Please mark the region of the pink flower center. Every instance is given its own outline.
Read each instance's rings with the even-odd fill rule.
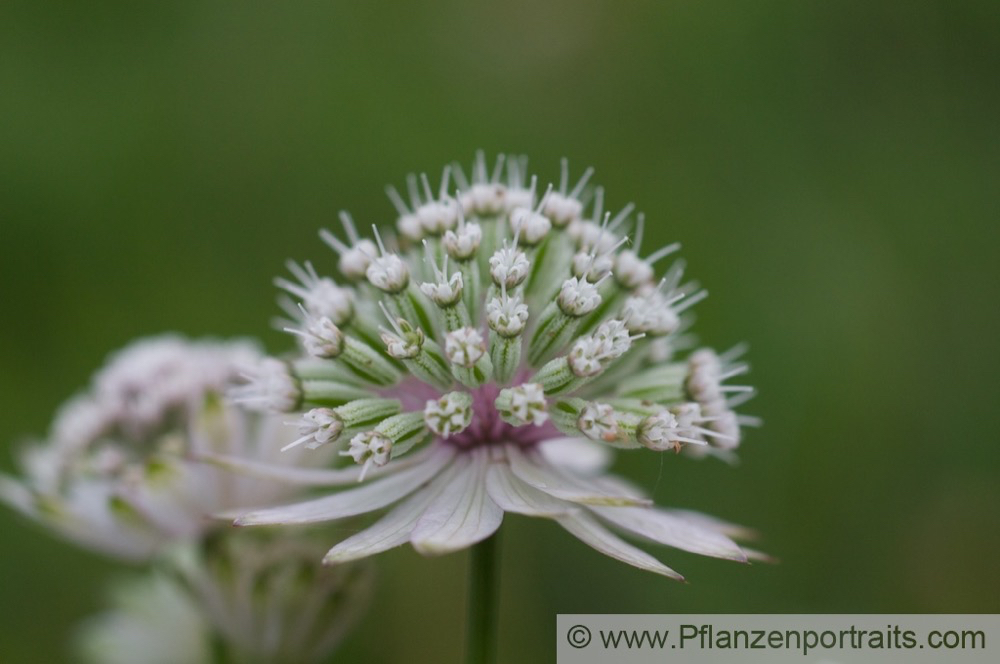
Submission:
[[[461,449],[470,449],[484,445],[515,444],[524,447],[531,447],[542,441],[561,436],[559,432],[549,421],[540,426],[531,425],[514,426],[502,421],[494,405],[494,401],[499,393],[499,388],[491,383],[482,386],[471,392],[473,399],[472,405],[473,415],[471,425],[460,433],[441,439],[446,443],[453,445]]]

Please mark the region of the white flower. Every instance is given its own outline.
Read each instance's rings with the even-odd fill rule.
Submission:
[[[493,282],[498,286],[503,286],[508,289],[512,289],[522,284],[528,275],[530,264],[523,251],[518,250],[515,246],[500,248],[489,258],[490,272]]]
[[[515,387],[503,389],[494,404],[498,414],[504,421],[517,427],[528,425],[542,426],[548,419],[547,404],[543,387],[537,383],[524,383]]]
[[[312,265],[308,262],[301,266],[293,262],[288,262],[288,268],[300,283],[295,283],[282,278],[275,279],[275,285],[300,299],[306,315],[317,318],[328,318],[336,325],[340,326],[349,322],[353,316],[354,310],[353,294],[351,290],[337,286],[332,279],[318,276]],[[286,311],[294,318],[300,317],[295,308],[286,306]]]
[[[557,299],[560,309],[569,316],[580,317],[592,312],[600,305],[602,298],[596,285],[576,277],[572,277],[563,282]]]
[[[447,437],[465,430],[472,422],[472,400],[468,393],[462,392],[451,392],[438,399],[427,400],[424,412],[424,419],[429,429],[438,436]]]
[[[392,449],[393,441],[385,435],[376,431],[367,431],[355,435],[350,441],[349,450],[340,454],[351,457],[355,463],[362,465],[362,470],[358,477],[359,481],[363,480],[369,468],[373,465],[381,467],[388,463]]]
[[[553,519],[584,542],[614,558],[673,578],[680,576],[612,531],[715,557],[744,560],[750,555],[731,540],[735,528],[693,513],[660,509],[624,480],[608,473],[611,447],[661,450],[729,445],[747,419],[730,417],[731,400],[702,406],[697,397],[728,393],[715,383],[731,373],[726,358],[714,363],[704,352],[687,362],[674,359],[683,345],[675,342],[683,311],[705,295],[681,284],[681,264],[669,267],[659,286],[652,282],[652,264],[676,247],[641,258],[638,251],[621,260],[632,205],[611,218],[602,211],[603,193],[597,189],[589,219],[580,199],[590,172],[570,191],[567,177],[535,207],[535,177],[527,188],[524,160],[508,159],[505,183],[498,169],[488,175],[481,154],[474,163],[471,179],[456,173],[463,218],[440,237],[427,233],[425,247],[405,247],[393,257],[397,272],[435,279],[420,287],[380,288],[386,295],[379,303],[395,332],[382,329],[382,343],[360,330],[347,335],[346,348],[365,346],[382,361],[395,360],[406,368],[390,381],[367,381],[344,356],[300,370],[299,360],[285,363],[300,402],[292,409],[348,408],[367,399],[396,399],[401,409],[381,419],[373,417],[341,453],[359,466],[324,470],[268,469],[244,463],[245,473],[285,479],[291,484],[335,487],[332,493],[302,502],[242,513],[235,522],[243,526],[324,522],[386,511],[370,526],[336,544],[325,557],[329,564],[362,558],[408,542],[423,553],[436,554],[462,549],[492,535],[508,512]],[[437,263],[445,256],[454,260],[461,283]],[[374,309],[357,291],[357,309]],[[313,430],[304,424],[303,436],[312,441]]]
[[[298,535],[246,537],[246,533],[214,541],[202,548],[183,546],[172,549],[149,575],[116,585],[111,609],[85,623],[76,642],[85,661],[103,664],[132,664],[138,661],[156,664],[212,664],[223,651],[227,661],[306,662],[325,661],[367,608],[371,592],[371,566],[361,564],[326,569],[315,564],[316,557],[323,554],[314,541]]]
[[[449,361],[456,365],[464,367],[472,367],[485,353],[485,342],[482,336],[476,329],[469,327],[464,327],[447,334],[445,342],[445,350]]]
[[[305,329],[301,331],[287,327],[286,330],[295,334],[300,337],[303,347],[310,356],[325,359],[331,359],[337,357],[343,352],[344,344],[344,334],[330,318],[324,316],[317,318],[308,317],[305,321]]]
[[[448,257],[444,259],[443,265],[439,268],[434,260],[429,246],[424,240],[429,263],[434,273],[435,281],[422,283],[420,287],[423,294],[440,306],[450,306],[455,304],[462,298],[463,284],[462,272],[456,272],[449,277],[448,272]]]
[[[211,631],[200,608],[182,585],[166,574],[155,572],[148,576],[118,582],[112,587],[111,598],[112,609],[92,618],[82,625],[76,640],[77,649],[84,661],[96,664],[134,664],[141,653],[141,661],[147,664],[175,664],[179,662],[194,664],[210,664],[212,660]]]
[[[483,217],[494,217],[506,210],[508,189],[500,180],[505,157],[500,155],[493,170],[492,174],[487,172],[485,155],[479,150],[472,168],[472,178],[471,183],[466,179],[460,168],[455,172],[456,179],[460,182],[463,190],[459,196],[459,201],[465,214]]]
[[[242,374],[246,381],[245,385],[232,389],[230,393],[234,401],[251,410],[285,412],[289,411],[296,407],[300,400],[300,389],[298,384],[285,363],[277,359],[265,357],[245,367]]]
[[[308,449],[314,449],[337,439],[343,431],[344,425],[343,419],[339,416],[335,410],[328,408],[315,408],[304,413],[301,419],[297,424],[300,438],[286,445],[281,451],[285,451],[305,442]]]
[[[387,254],[372,260],[366,271],[366,276],[371,284],[380,290],[390,293],[397,293],[405,289],[409,281],[409,271],[405,263],[396,254]]]
[[[491,329],[505,337],[511,337],[518,336],[524,331],[529,314],[529,310],[518,295],[511,297],[506,293],[505,287],[501,295],[490,299],[486,306],[487,321]]]
[[[577,426],[584,435],[592,440],[602,440],[606,442],[615,441],[618,437],[618,424],[613,407],[607,404],[591,403],[585,406],[578,417]]]
[[[243,342],[194,342],[171,336],[138,341],[114,355],[108,365],[95,375],[92,389],[74,398],[55,420],[50,438],[27,449],[22,456],[24,480],[0,475],[0,499],[80,545],[123,558],[142,559],[156,553],[167,541],[199,537],[207,530],[218,526],[208,518],[218,510],[254,506],[294,497],[295,493],[287,484],[255,480],[195,460],[217,454],[248,458],[267,465],[298,460],[295,455],[282,459],[275,445],[293,433],[273,415],[258,416],[224,404],[223,394],[232,380],[236,380],[248,360],[260,358],[253,346]],[[272,398],[271,405],[293,406],[295,401]]]
[[[738,416],[733,409],[745,402],[754,394],[751,386],[722,384],[728,379],[747,373],[750,365],[735,361],[746,349],[739,346],[720,356],[710,349],[704,348],[693,352],[688,360],[688,373],[685,384],[687,394],[697,405],[707,428],[701,432],[709,437],[714,446],[727,450],[736,448],[740,442],[740,425],[756,424],[756,418]]]
[[[458,222],[459,210],[457,203],[453,199],[447,198],[429,202],[418,208],[416,214],[422,228],[427,234],[439,235],[455,227]]]
[[[556,226],[562,228],[580,220],[583,212],[584,206],[580,198],[593,172],[592,167],[586,170],[572,190],[568,190],[569,182],[569,175],[568,160],[563,159],[561,163],[561,176],[559,189],[549,193],[541,210],[551,221]]]
[[[548,234],[552,227],[552,222],[545,216],[526,208],[516,208],[510,212],[510,223],[516,237],[518,237],[521,243],[528,246],[534,246],[541,242]]]
[[[378,248],[374,242],[366,238],[360,238],[352,218],[345,212],[341,212],[340,217],[348,242],[344,243],[329,231],[324,229],[320,233],[321,239],[339,254],[338,268],[345,277],[352,281],[359,281],[365,277],[367,269],[373,260],[378,254]]]
[[[476,254],[482,241],[482,233],[480,225],[475,223],[464,223],[460,220],[458,230],[450,230],[445,233],[443,240],[443,244],[450,257],[456,260],[467,260]]]

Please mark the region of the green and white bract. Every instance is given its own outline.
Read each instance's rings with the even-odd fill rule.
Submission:
[[[612,533],[612,529],[700,554],[744,561],[749,554],[730,539],[739,529],[690,512],[659,509],[626,482],[607,473],[611,447],[679,451],[686,448],[725,456],[739,445],[742,427],[755,421],[732,410],[753,393],[749,387],[723,385],[748,369],[736,356],[698,349],[685,360],[677,355],[690,345],[688,309],[706,294],[683,282],[683,263],[676,262],[658,279],[656,264],[679,249],[676,243],[642,256],[643,216],[633,217],[631,204],[615,215],[605,212],[603,189],[589,189],[590,169],[571,188],[565,160],[559,184],[541,191],[522,158],[500,158],[490,170],[480,152],[468,176],[458,167],[447,167],[435,192],[426,176],[408,178],[407,197],[388,189],[397,212],[396,233],[372,225],[371,239],[362,238],[349,214],[342,214],[344,237],[323,230],[321,237],[339,256],[340,285],[307,266],[290,265],[298,283],[280,279],[279,286],[302,301],[298,309],[286,302],[294,321],[286,328],[302,341],[298,355],[265,362],[236,396],[243,404],[267,410],[302,412],[297,443],[309,448],[333,446],[360,466],[322,470],[295,470],[230,459],[227,464],[248,473],[310,486],[348,487],[308,501],[238,515],[238,526],[328,521],[389,509],[376,523],[332,547],[325,560],[332,563],[361,558],[410,541],[421,553],[443,553],[467,547],[493,534],[506,512],[551,518],[598,551],[636,566],[679,579],[680,575]]]

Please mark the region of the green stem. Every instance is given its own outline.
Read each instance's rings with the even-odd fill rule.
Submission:
[[[213,630],[210,639],[210,643],[211,661],[215,664],[230,664],[234,661],[231,656],[225,638],[217,631]]]
[[[470,551],[467,617],[467,664],[494,664],[497,660],[497,639],[499,587],[499,532],[474,546]]]

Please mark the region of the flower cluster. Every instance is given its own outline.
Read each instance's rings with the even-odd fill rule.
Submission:
[[[316,565],[317,545],[312,539],[300,536],[278,538],[267,535],[247,537],[246,533],[212,538],[202,548],[183,546],[171,549],[166,555],[169,565],[114,587],[111,609],[85,623],[78,637],[81,654],[93,664],[131,664],[139,660],[153,664],[212,664],[224,656],[224,661],[255,662],[322,662],[367,609],[371,594],[372,568],[368,565],[325,568]],[[212,633],[222,636],[213,642]]]
[[[48,440],[25,448],[22,457],[25,480],[0,476],[0,498],[77,543],[125,559],[145,559],[155,554],[166,541],[195,538],[218,525],[209,517],[220,510],[263,505],[294,496],[288,485],[229,474],[196,460],[201,454],[226,454],[272,463],[294,463],[297,459],[280,455],[274,443],[290,436],[279,418],[259,416],[228,405],[222,396],[245,366],[251,366],[262,357],[254,345],[247,342],[193,342],[172,335],[139,340],[114,355],[106,366],[95,375],[90,390],[73,398],[57,415]]]
[[[299,533],[277,538],[226,529],[213,515],[223,509],[245,509],[295,498],[302,490],[291,484],[233,474],[204,461],[216,454],[269,465],[302,461],[327,465],[332,451],[280,453],[281,444],[295,438],[278,416],[251,413],[227,403],[223,396],[242,371],[262,359],[255,345],[245,342],[193,342],[172,335],[140,340],[119,352],[95,375],[90,389],[71,400],[56,418],[49,440],[29,446],[23,454],[24,480],[0,475],[0,498],[26,515],[81,545],[121,559],[156,562],[154,573],[121,588],[116,595],[116,610],[90,623],[80,642],[83,656],[98,662],[213,662],[221,647],[236,661],[316,661],[326,657],[365,604],[368,571],[352,566],[331,570],[315,566],[316,544]]]
[[[279,279],[290,319],[282,325],[300,340],[300,351],[292,357],[264,359],[234,396],[239,403],[262,410],[299,413],[298,437],[288,448],[333,449],[358,465],[322,470],[279,468],[233,459],[216,461],[250,474],[302,485],[339,487],[334,493],[302,502],[239,514],[237,525],[308,523],[345,518],[391,508],[370,527],[336,544],[324,558],[328,563],[352,560],[409,542],[422,553],[442,553],[466,547],[493,534],[506,512],[551,518],[598,551],[639,567],[679,579],[679,574],[619,537],[613,530],[705,555],[746,561],[748,553],[731,539],[739,529],[690,512],[658,508],[627,482],[606,472],[612,448],[646,448],[654,451],[694,449],[728,454],[740,444],[742,427],[755,421],[733,411],[753,390],[726,382],[747,370],[734,352],[723,354],[701,348],[680,359],[687,346],[688,309],[707,294],[683,280],[683,264],[677,260],[657,279],[657,264],[680,247],[672,244],[643,256],[644,219],[630,205],[615,214],[605,211],[603,189],[589,189],[589,169],[572,187],[565,161],[559,185],[540,190],[522,158],[500,158],[491,170],[480,153],[467,175],[458,167],[447,167],[435,192],[426,176],[409,178],[407,198],[389,188],[397,212],[396,233],[373,226],[371,238],[362,237],[350,216],[342,213],[343,237],[324,230],[320,236],[337,253],[340,282],[318,274],[311,264],[289,264],[294,280]]]

